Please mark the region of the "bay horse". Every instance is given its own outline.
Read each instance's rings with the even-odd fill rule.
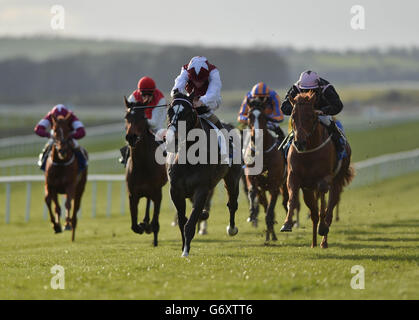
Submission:
[[[55,233],[61,233],[62,230],[60,222],[61,210],[58,199],[58,194],[66,194],[65,206],[66,210],[66,219],[65,230],[72,230],[72,241],[75,241],[75,234],[77,223],[77,213],[80,207],[81,200],[87,179],[87,166],[80,173],[78,160],[74,152],[72,144],[70,121],[71,112],[66,117],[60,116],[56,117],[52,115],[53,145],[49,157],[46,163],[45,174],[45,201],[48,208],[51,222]],[[53,214],[51,206],[51,200],[55,205],[55,215]],[[72,200],[74,200],[72,217],[71,214],[71,206]],[[87,159],[87,152],[83,150]]]
[[[170,184],[170,194],[177,211],[178,223],[182,238],[182,257],[187,257],[189,254],[197,223],[211,192],[222,178],[228,194],[228,201],[227,205],[230,215],[230,222],[227,228],[228,235],[233,236],[238,233],[238,229],[235,225],[235,213],[238,207],[239,186],[240,176],[242,171],[241,164],[226,164],[219,162],[215,164],[208,160],[214,156],[219,157],[218,145],[213,155],[211,151],[210,139],[206,139],[205,154],[201,155],[205,157],[207,161],[194,164],[187,159],[184,163],[180,155],[185,151],[187,155],[195,144],[200,142],[199,137],[190,140],[179,136],[179,126],[185,124],[186,135],[193,129],[197,129],[208,138],[209,134],[205,128],[205,120],[199,118],[198,110],[193,108],[192,97],[176,92],[168,112],[169,124],[166,136],[166,141],[170,145],[175,144],[177,151],[168,153],[167,171]],[[186,217],[186,197],[193,201],[193,208],[189,218]]]
[[[126,111],[125,117],[126,135],[126,140],[129,144],[130,156],[127,161],[126,170],[126,182],[129,198],[129,204],[131,216],[131,228],[133,232],[140,234],[145,232],[149,234],[153,231],[153,245],[158,246],[159,218],[162,196],[162,188],[167,182],[167,177],[165,165],[157,163],[155,157],[156,150],[160,145],[156,140],[154,135],[149,126],[145,113],[144,107],[140,106],[136,103],[129,103],[124,96]],[[147,200],[146,213],[143,222],[138,223],[138,203],[144,196]],[[150,201],[153,201],[153,215],[151,223],[149,213],[150,205]]]
[[[272,136],[267,127],[267,122],[270,121],[264,112],[263,106],[252,106],[249,108],[248,125],[251,130],[251,140],[247,147],[247,153],[263,152],[263,165],[262,172],[257,175],[249,174],[249,168],[255,164],[246,165],[244,172],[248,193],[250,217],[251,221],[256,222],[260,203],[263,207],[265,211],[265,220],[267,228],[266,235],[266,241],[270,241],[271,235],[273,241],[278,240],[274,230],[275,216],[274,210],[278,198],[281,192],[283,196],[283,206],[287,212],[288,193],[286,186],[286,165],[284,152],[282,148],[278,150],[278,145],[283,142]],[[256,150],[254,145],[256,130],[261,130],[263,135],[263,150]],[[267,191],[270,195],[269,203],[266,196]]]
[[[286,232],[292,231],[292,217],[298,201],[298,190],[302,188],[304,201],[309,209],[313,225],[313,235],[311,248],[317,247],[317,225],[319,235],[323,237],[320,248],[328,248],[327,236],[333,219],[333,209],[339,201],[343,187],[350,183],[354,176],[354,171],[350,164],[351,149],[347,141],[345,147],[347,156],[339,161],[335,146],[325,126],[320,123],[317,111],[313,108],[317,97],[312,91],[306,93],[302,93],[290,100],[293,106],[291,117],[294,134],[294,140],[288,152],[288,170],[287,185],[289,194],[288,213],[281,231]],[[329,192],[327,204],[324,196]],[[320,211],[318,204],[320,200]]]

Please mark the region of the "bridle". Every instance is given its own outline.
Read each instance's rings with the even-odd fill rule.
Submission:
[[[260,115],[265,119],[268,121],[270,121],[270,120],[263,111],[263,109],[261,108],[251,108],[249,111],[249,115],[255,111],[256,110],[260,111],[261,112]],[[275,148],[279,143],[277,139],[276,138],[272,146],[267,149],[268,150],[263,150],[263,153],[268,153],[275,149]],[[251,138],[251,150],[255,152],[255,146],[253,141]],[[253,126],[254,128],[254,125]]]

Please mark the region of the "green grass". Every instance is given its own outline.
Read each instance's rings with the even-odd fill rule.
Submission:
[[[166,186],[160,222],[161,227],[159,247],[153,249],[150,235],[138,235],[131,232],[129,214],[119,215],[119,184],[115,184],[112,200],[112,218],[106,218],[106,185],[99,186],[98,216],[94,219],[90,218],[91,202],[90,187],[86,189],[83,212],[75,243],[70,243],[70,233],[54,235],[48,222],[42,220],[42,189],[40,185],[32,191],[40,197],[33,197],[31,222],[24,224],[24,185],[13,186],[12,221],[10,225],[4,225],[4,208],[0,208],[1,237],[0,248],[0,299],[235,299],[419,299],[419,220],[417,216],[419,205],[414,201],[419,191],[419,173],[383,182],[374,186],[345,190],[340,211],[341,221],[332,223],[329,239],[329,249],[311,248],[311,222],[303,216],[300,227],[289,234],[278,233],[284,217],[284,210],[277,205],[277,229],[279,241],[265,244],[263,234],[263,222],[256,230],[247,223],[247,203],[242,193],[237,217],[238,236],[228,237],[225,231],[228,219],[223,191],[219,188],[215,195],[209,225],[209,234],[205,236],[196,235],[192,243],[190,258],[181,258],[179,229],[170,226],[174,213]],[[50,269],[57,263],[65,268],[65,290],[52,290],[50,286],[51,276]],[[362,265],[365,269],[365,290],[353,290],[350,286],[353,265]],[[4,200],[4,190],[0,190],[0,197]]]

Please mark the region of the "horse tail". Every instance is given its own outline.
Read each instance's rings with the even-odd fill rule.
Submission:
[[[355,170],[352,165],[349,165],[345,171],[343,173],[343,179],[342,177],[343,182],[343,186],[347,186],[353,179],[355,176]]]

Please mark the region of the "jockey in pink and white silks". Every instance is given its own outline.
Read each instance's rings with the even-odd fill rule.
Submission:
[[[72,111],[68,110],[68,108],[61,104],[57,104],[59,105],[54,106],[52,110],[46,114],[46,116],[38,122],[33,131],[40,137],[45,137],[49,138],[49,139],[42,152],[39,157],[38,165],[40,166],[41,170],[45,170],[45,164],[51,150],[53,142],[50,131],[52,126],[52,116],[56,117],[61,116],[66,117],[70,112],[70,125],[73,131],[71,136],[72,138],[72,142],[71,144],[79,162],[79,166],[80,170],[84,169],[87,165],[87,160],[85,156],[81,150],[80,151],[80,146],[77,141],[85,136],[85,129],[83,124]]]
[[[301,73],[299,80],[290,88],[281,107],[282,112],[286,115],[291,115],[293,107],[289,99],[290,97],[295,98],[299,93],[303,92],[314,91],[317,98],[314,108],[319,111],[319,120],[328,130],[335,145],[338,155],[340,159],[346,156],[345,147],[346,139],[343,133],[343,129],[342,125],[337,119],[336,123],[332,117],[336,115],[343,109],[343,104],[333,85],[326,80],[318,76],[316,72],[308,70]],[[289,147],[292,138],[287,142]]]

